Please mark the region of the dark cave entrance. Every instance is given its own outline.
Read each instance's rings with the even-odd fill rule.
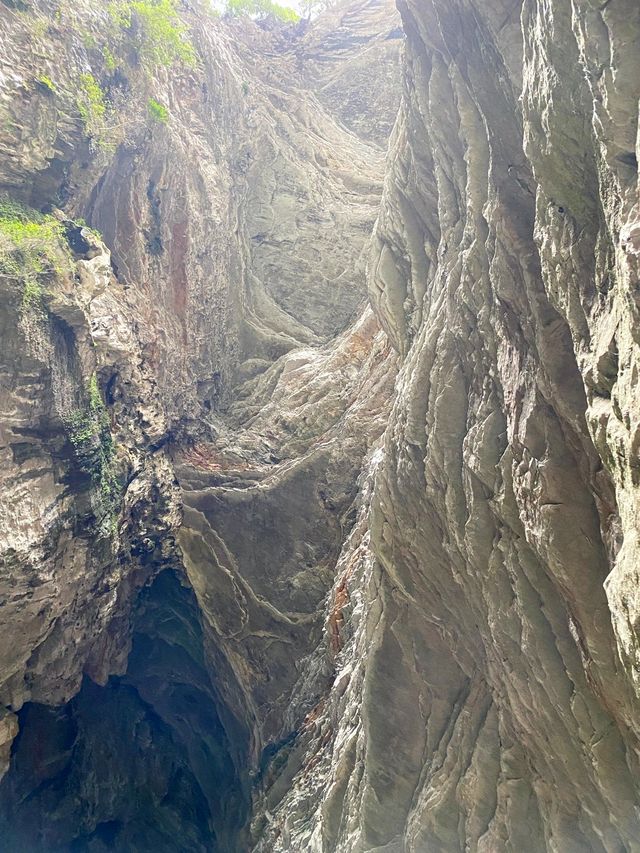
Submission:
[[[199,610],[192,590],[182,585],[174,571],[163,571],[140,596],[133,620],[133,644],[125,676],[111,678],[104,688],[85,678],[81,691],[67,705],[55,708],[28,702],[19,713],[21,731],[14,744],[10,770],[0,785],[0,848],[7,853],[71,853],[108,851],[226,853],[243,849],[240,841],[248,810],[248,792],[243,776],[243,744],[231,743],[220,717],[218,700],[205,660]]]

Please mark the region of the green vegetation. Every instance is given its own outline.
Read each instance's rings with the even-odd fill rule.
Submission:
[[[99,411],[106,414],[104,411],[104,406],[99,388],[96,374],[93,373],[88,385],[88,391],[89,403],[91,410],[97,412]]]
[[[154,99],[150,98],[147,105],[149,115],[154,122],[165,124],[168,122],[170,113],[166,107]]]
[[[113,0],[108,7],[109,13],[116,26],[129,41],[137,52],[143,64],[152,68],[157,66],[170,67],[178,62],[193,68],[196,64],[196,54],[188,35],[188,29],[180,20],[177,9],[177,0]]]
[[[63,263],[69,259],[69,251],[64,238],[63,226],[55,217],[43,215],[17,202],[4,198],[0,198],[0,275],[12,277],[24,282],[23,300],[23,309],[36,307],[42,303],[42,293],[41,278],[48,274],[61,272]]]
[[[24,285],[22,301],[22,307],[23,311],[38,310],[42,308],[43,291],[39,282],[35,279],[27,278]]]
[[[82,41],[85,47],[88,50],[96,49],[98,46],[98,42],[94,34],[90,32],[82,32]]]
[[[62,234],[62,225],[52,216],[44,215],[20,203],[4,197],[0,199],[0,231],[20,248],[27,248],[32,241],[39,241],[45,244],[57,240]]]
[[[36,81],[40,88],[51,94],[55,94],[57,92],[57,88],[51,78],[46,75],[41,75]]]
[[[108,46],[105,46],[102,51],[102,55],[104,60],[106,70],[110,72],[114,71],[118,68],[120,63],[117,58]]]
[[[240,16],[244,15],[261,20],[272,17],[284,23],[293,23],[298,21],[300,17],[294,10],[288,7],[280,5],[272,0],[227,0],[226,7],[226,13],[231,16]]]
[[[94,372],[86,390],[86,405],[73,411],[64,420],[67,435],[80,470],[91,477],[92,484],[97,488],[101,508],[112,524],[115,520],[115,507],[120,489],[115,469],[115,447],[111,433],[108,414],[99,389],[97,378]]]
[[[104,140],[107,107],[104,93],[99,83],[91,73],[82,73],[79,78],[80,87],[76,102],[86,133],[100,145]]]
[[[62,273],[66,262],[70,267],[70,250],[65,238],[64,225],[53,216],[42,214],[20,203],[0,196],[0,276],[14,278],[22,283],[22,315],[29,323],[46,321],[43,280],[48,275]],[[91,377],[84,394],[85,404],[64,417],[64,425],[80,469],[90,475],[92,482],[98,489],[100,503],[106,517],[114,520],[114,509],[120,489],[115,470],[115,450],[111,434],[108,414],[100,392],[96,374]]]

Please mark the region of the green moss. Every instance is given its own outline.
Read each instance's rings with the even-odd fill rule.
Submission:
[[[41,89],[51,94],[57,94],[57,88],[51,78],[46,75],[42,75],[38,77],[36,82]]]
[[[79,80],[79,90],[76,103],[85,129],[88,135],[97,140],[102,139],[105,129],[105,118],[107,110],[105,96],[99,83],[91,73],[82,73]]]
[[[109,417],[99,387],[97,377],[94,372],[87,386],[84,406],[69,413],[64,419],[64,426],[78,466],[81,471],[90,476],[103,515],[112,525],[115,521],[115,512],[120,493],[120,486],[115,469],[115,447],[110,428]]]
[[[0,274],[22,280],[24,284],[23,297],[23,309],[29,309],[41,304],[43,292],[41,281],[47,275],[61,273],[65,263],[69,261],[70,255],[62,224],[52,216],[45,216],[15,201],[0,197]]]
[[[54,217],[44,215],[34,209],[27,206],[6,196],[0,196],[0,224],[3,229],[9,229],[16,233],[21,233],[25,230],[31,234],[36,229],[44,226],[48,227],[55,223],[60,227]]]
[[[166,107],[154,99],[150,98],[147,105],[149,114],[152,120],[159,123],[166,124],[169,118],[169,112]]]
[[[118,68],[120,63],[115,55],[109,47],[105,46],[102,51],[102,55],[104,60],[106,70],[110,72],[114,71]]]
[[[23,310],[29,310],[33,308],[37,308],[42,305],[43,295],[42,285],[36,280],[26,279],[23,291],[22,306]]]
[[[89,381],[88,390],[89,405],[92,412],[104,412],[104,403],[103,403],[99,388],[96,374],[94,373]]]

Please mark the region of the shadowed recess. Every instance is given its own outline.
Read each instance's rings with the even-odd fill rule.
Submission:
[[[103,688],[86,678],[78,695],[61,709],[28,702],[20,713],[20,734],[14,745],[11,769],[0,787],[0,836],[4,839],[2,850],[55,853],[65,851],[135,850],[140,851],[233,851],[239,843],[238,834],[246,816],[246,797],[236,769],[242,749],[230,744],[218,712],[215,689],[206,671],[197,606],[192,591],[182,586],[174,572],[165,571],[142,593],[134,616],[133,644],[126,675],[111,678]]]

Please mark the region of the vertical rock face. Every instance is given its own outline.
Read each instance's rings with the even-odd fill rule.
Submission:
[[[403,362],[373,490],[369,536],[350,545],[355,572],[335,585],[334,607],[354,601],[333,687],[307,741],[307,758],[259,849],[556,851],[635,850],[640,842],[636,645],[637,557],[637,298],[637,152],[640,10],[636,3],[517,3],[406,1],[399,3],[407,36],[404,100],[394,134],[383,204],[373,243],[370,285],[373,304]]]
[[[139,62],[111,68],[106,10],[90,0],[53,10],[38,1],[23,11],[1,3],[0,191],[48,216],[0,202],[2,553],[0,627],[15,640],[0,647],[0,773],[0,829],[12,851],[155,849],[289,851],[481,851],[630,852],[640,848],[638,585],[638,123],[640,8],[635,0],[398,0],[405,42],[402,104],[396,121],[400,19],[385,0],[340,3],[305,31],[214,21],[193,3],[181,9],[199,64],[150,72]],[[116,146],[88,127],[76,93],[90,70],[117,107]],[[150,100],[167,106],[166,122],[140,118]],[[35,257],[24,224],[51,240]],[[101,239],[73,218],[81,215],[103,234]],[[4,226],[6,204],[20,225]]]
[[[178,836],[183,850],[247,849],[251,775],[259,781],[282,744],[288,744],[330,681],[330,668],[320,661],[305,690],[296,686],[302,661],[321,642],[324,603],[344,537],[352,527],[361,460],[384,431],[397,361],[366,303],[365,256],[382,191],[386,134],[397,109],[401,31],[391,2],[364,0],[334,14],[319,33],[217,21],[200,8],[179,9],[199,62],[193,68],[148,69],[143,46],[134,61],[109,7],[83,0],[76,4],[0,5],[3,30],[0,117],[4,123],[0,169],[0,250],[3,315],[3,511],[0,625],[17,640],[2,647],[0,749],[3,772],[14,740],[10,769],[0,788],[0,826],[9,850],[172,849]],[[337,110],[340,92],[357,93],[357,112]],[[379,85],[363,90],[358,81],[374,66],[381,72]]]
[[[108,251],[91,231],[68,222],[48,238],[51,268],[36,282],[28,268],[29,237],[15,246],[3,231],[0,295],[2,302],[2,462],[0,513],[2,521],[2,620],[13,641],[2,643],[0,690],[3,703],[17,709],[27,700],[65,702],[77,691],[85,667],[99,680],[125,663],[129,640],[117,631],[118,616],[139,587],[148,581],[152,564],[172,560],[173,534],[181,516],[172,468],[166,453],[159,448],[167,426],[132,330],[132,317],[110,268]],[[108,386],[109,414],[98,389],[98,383]]]
[[[398,17],[389,3],[363,2],[335,11],[318,37],[312,28],[293,50],[267,34],[262,36],[275,55],[253,78],[246,97],[255,101],[249,118],[255,145],[244,144],[248,167],[238,180],[242,187],[240,215],[249,239],[246,261],[255,314],[250,316],[253,356],[241,365],[231,405],[215,419],[215,438],[175,452],[176,472],[183,488],[185,516],[179,539],[186,570],[207,622],[221,697],[245,733],[249,760],[258,778],[270,766],[270,758],[295,740],[296,732],[331,680],[331,665],[322,659],[311,665],[306,686],[297,686],[303,662],[322,641],[324,602],[334,580],[336,561],[354,519],[358,477],[362,461],[384,431],[397,361],[369,308],[336,338],[348,318],[364,308],[364,255],[382,191],[384,140],[376,121],[390,123],[398,97]],[[361,93],[361,120],[348,124],[336,110],[329,85],[358,88],[359,75],[377,64],[385,74],[378,89]],[[278,349],[263,348],[265,315],[274,318],[274,305],[291,350],[265,369]],[[349,13],[358,21],[352,32]]]

